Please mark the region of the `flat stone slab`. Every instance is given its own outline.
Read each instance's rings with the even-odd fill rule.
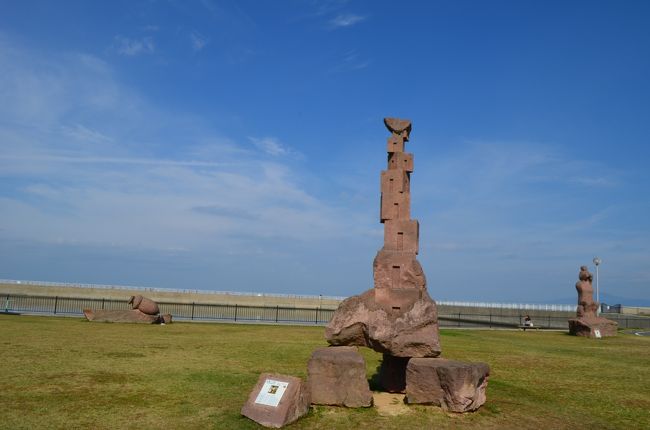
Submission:
[[[614,321],[601,317],[584,317],[580,318],[568,319],[569,327],[569,332],[573,335],[594,338],[608,337],[617,335],[618,323]]]
[[[378,352],[389,354],[396,357],[437,357],[441,353],[438,330],[437,309],[435,302],[430,298],[425,289],[421,293],[421,297],[413,302],[410,306],[399,310],[399,312],[392,312],[377,302],[375,297],[376,289],[372,288],[360,295],[350,297],[342,302],[326,328],[325,335],[327,342],[334,346],[365,346],[373,349]]]
[[[406,371],[406,399],[409,404],[429,404],[441,406],[445,410],[456,412],[467,412],[476,410],[486,402],[486,390],[490,369],[486,363],[469,363],[439,358],[414,358],[409,361]]]
[[[84,309],[83,313],[88,321],[101,322],[141,323],[151,324],[160,322],[160,317],[157,315],[148,315],[136,309],[132,310],[98,310]]]
[[[368,407],[372,405],[372,396],[366,376],[366,363],[356,347],[341,346],[320,348],[313,352],[308,364],[308,385],[311,396],[311,404],[330,405],[352,407]]]
[[[291,376],[267,373],[262,373],[242,409],[241,414],[265,427],[279,428],[296,421],[309,412],[310,400],[310,394],[304,382],[299,378]]]

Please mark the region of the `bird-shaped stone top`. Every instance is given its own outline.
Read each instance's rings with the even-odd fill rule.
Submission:
[[[404,136],[407,141],[411,130],[411,121],[407,119],[391,118],[384,118],[384,123],[387,128],[390,132],[395,134]]]

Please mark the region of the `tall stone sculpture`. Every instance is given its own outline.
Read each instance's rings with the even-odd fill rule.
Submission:
[[[309,364],[308,374],[312,399],[326,399],[328,404],[351,405],[345,401],[354,398],[361,405],[367,405],[368,386],[362,378],[346,378],[346,384],[341,384],[341,375],[358,375],[360,366],[366,365],[358,352],[345,346],[365,346],[384,354],[379,374],[379,381],[384,390],[392,392],[405,392],[407,402],[435,405],[454,412],[465,412],[475,410],[485,402],[489,367],[486,363],[465,363],[439,358],[441,351],[439,339],[436,303],[428,296],[425,276],[418,259],[419,221],[410,218],[410,181],[413,170],[413,154],[403,152],[411,131],[411,121],[387,117],[383,122],[391,133],[387,143],[387,169],[381,172],[380,222],[384,224],[384,244],[375,257],[373,265],[374,288],[344,300],[340,305],[326,329],[325,337],[333,348],[315,351]]]
[[[366,346],[388,355],[386,362],[399,362],[388,357],[437,357],[440,353],[436,303],[427,295],[425,275],[416,257],[418,253],[419,229],[418,221],[410,218],[410,176],[413,171],[413,154],[403,152],[411,130],[411,121],[387,117],[384,122],[391,134],[387,142],[387,169],[381,172],[380,222],[384,224],[384,244],[375,257],[373,265],[374,288],[358,296],[351,297],[342,302],[326,329],[326,339],[332,345],[347,345]]]
[[[588,270],[587,266],[580,266],[579,279],[575,286],[578,294],[577,318],[573,319],[569,319],[569,334],[594,338],[609,336],[615,336],[617,333],[617,323],[597,315],[597,310],[600,305],[593,300],[593,276]]]

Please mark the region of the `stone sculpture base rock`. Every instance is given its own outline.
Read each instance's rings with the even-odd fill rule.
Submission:
[[[411,305],[397,312],[391,312],[375,301],[375,289],[371,289],[360,295],[349,297],[340,304],[331,321],[327,326],[325,335],[329,344],[336,346],[365,346],[373,349],[378,352],[389,354],[396,357],[438,357],[441,351],[439,340],[436,303],[427,295],[426,291],[422,291],[422,297]]]
[[[136,309],[134,310],[98,310],[84,309],[83,311],[84,315],[88,321],[103,322],[143,323],[149,323],[147,324],[159,323],[161,317],[158,315],[148,315]],[[171,316],[169,316],[169,321],[171,321]]]
[[[486,402],[486,390],[490,369],[486,363],[467,363],[439,358],[414,358],[409,361],[406,372],[406,396],[408,404],[428,404],[439,405],[445,410],[456,412],[467,412],[476,410]]]
[[[614,321],[601,317],[584,317],[580,318],[568,319],[569,327],[569,331],[571,335],[582,336],[592,338],[597,338],[596,329],[600,333],[600,337],[616,336],[618,323]]]
[[[372,405],[372,396],[366,376],[366,366],[365,361],[356,347],[341,346],[321,348],[314,351],[308,363],[308,379],[307,383],[311,396],[312,404],[333,405],[351,407],[368,407]]]
[[[279,428],[296,421],[309,412],[310,402],[310,396],[306,384],[299,378],[291,376],[264,373],[260,375],[256,385],[251,392],[246,403],[242,408],[241,414],[265,427]],[[272,381],[279,383],[278,385],[268,384]],[[286,388],[277,388],[284,383]],[[276,405],[273,400],[280,400]]]

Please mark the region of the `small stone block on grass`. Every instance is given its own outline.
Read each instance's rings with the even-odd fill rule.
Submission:
[[[486,402],[486,390],[490,368],[486,363],[469,363],[439,358],[413,358],[409,361],[406,371],[406,396],[408,404],[428,404],[439,405],[445,410],[456,412],[467,412],[476,410]]]
[[[291,376],[264,373],[260,375],[256,385],[251,392],[247,401],[241,410],[241,414],[265,427],[279,428],[296,421],[309,412],[310,400],[309,392],[304,382],[299,378]]]
[[[320,348],[314,351],[308,363],[308,379],[307,383],[311,396],[311,400],[313,404],[353,407],[368,407],[372,405],[372,396],[366,376],[366,363],[356,347],[346,346]]]

